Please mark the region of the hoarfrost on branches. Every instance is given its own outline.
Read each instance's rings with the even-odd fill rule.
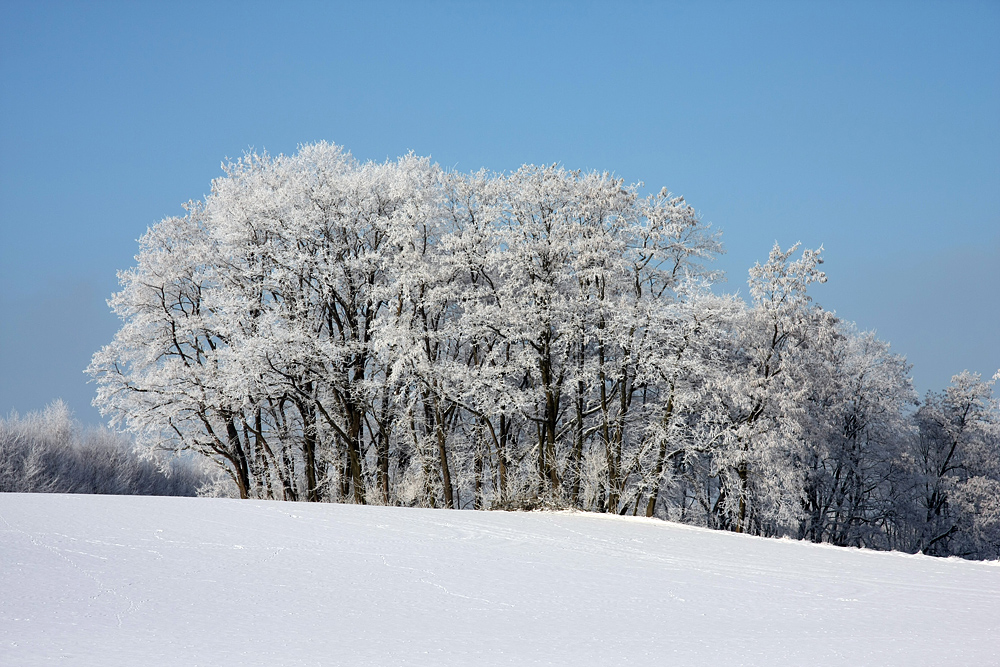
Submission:
[[[750,269],[749,302],[709,289],[719,275],[708,267],[723,245],[686,201],[663,190],[651,196],[607,173],[528,165],[510,174],[448,172],[414,154],[383,163],[359,162],[337,145],[305,144],[294,156],[249,155],[227,165],[204,201],[188,203],[186,216],[164,219],[142,237],[136,266],[120,273],[121,290],[108,302],[124,323],[112,342],[95,355],[89,370],[98,383],[97,406],[148,449],[192,450],[216,463],[241,497],[467,508],[559,507],[660,517],[754,534],[794,536],[839,544],[966,554],[995,553],[997,546],[997,408],[988,383],[964,374],[943,395],[931,395],[918,411],[905,360],[872,334],[858,331],[812,301],[807,290],[825,279],[820,250],[774,247],[765,263]]]

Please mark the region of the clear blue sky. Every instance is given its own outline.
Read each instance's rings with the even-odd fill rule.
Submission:
[[[0,413],[34,410],[61,396],[84,422],[99,421],[83,371],[92,353],[110,340],[119,325],[104,303],[116,286],[115,271],[132,265],[137,239],[149,225],[207,193],[223,159],[253,148],[289,154],[301,143],[326,139],[344,145],[360,158],[381,160],[413,150],[449,168],[510,170],[528,161],[607,171],[681,194],[724,234],[729,290],[745,289],[746,269],[775,242],[826,246],[828,282],[812,292],[819,303],[883,337],[911,361],[918,390],[943,389],[952,374],[967,368],[990,376],[1000,365],[1000,3],[463,3],[68,3],[3,1],[0,8]]]

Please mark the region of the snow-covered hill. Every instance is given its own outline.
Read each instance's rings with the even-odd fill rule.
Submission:
[[[2,494],[0,498],[0,665],[465,665],[1000,665],[1000,569],[998,565],[835,548],[707,531],[657,521],[581,514],[475,512],[176,498]]]

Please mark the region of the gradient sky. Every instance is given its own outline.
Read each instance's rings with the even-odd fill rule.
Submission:
[[[745,290],[746,270],[776,242],[824,245],[829,282],[812,291],[818,303],[886,339],[911,362],[917,390],[941,389],[963,368],[992,376],[1000,362],[1000,3],[482,3],[69,3],[0,1],[0,413],[33,411],[61,396],[84,423],[100,422],[83,369],[119,327],[104,301],[117,286],[115,272],[133,265],[137,238],[152,224],[208,192],[223,160],[252,149],[291,154],[300,143],[326,140],[342,144],[361,159],[385,160],[412,150],[449,168],[511,170],[526,162],[604,170],[682,195],[723,233],[728,290]]]

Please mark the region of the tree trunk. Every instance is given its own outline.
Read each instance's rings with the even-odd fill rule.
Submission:
[[[645,516],[652,517],[655,509],[655,504],[659,494],[662,473],[663,473],[668,443],[668,435],[674,409],[674,397],[675,383],[671,382],[669,390],[669,396],[663,419],[664,436],[661,441],[656,463],[653,473],[653,488],[647,502]]]
[[[246,454],[240,440],[238,431],[233,418],[231,415],[226,415],[226,427],[227,431],[228,447],[235,470],[235,479],[241,499],[245,499],[249,498],[250,494],[251,481],[249,473],[249,467]]]

